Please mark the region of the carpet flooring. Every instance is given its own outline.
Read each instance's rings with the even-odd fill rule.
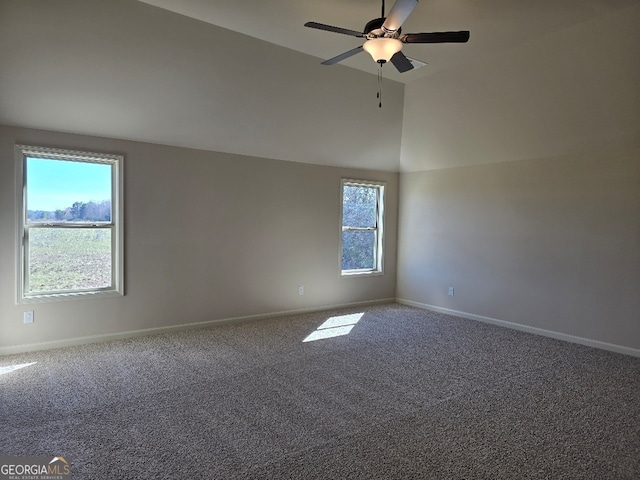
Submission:
[[[401,305],[390,304],[290,316],[69,348],[0,357],[0,454],[19,456],[62,456],[70,461],[73,479],[140,479],[151,478],[228,479],[636,479],[640,478],[640,359]],[[326,338],[310,341],[309,335]]]

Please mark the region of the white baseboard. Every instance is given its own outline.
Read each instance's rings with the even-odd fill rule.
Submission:
[[[28,344],[22,344],[0,347],[0,356],[81,345],[153,335],[161,334],[184,330],[203,328],[232,323],[238,323],[298,314],[319,312],[337,309],[391,303],[396,302],[395,298],[357,302],[334,305],[312,307],[308,308],[273,312],[268,313],[220,319],[201,322],[129,331],[119,333],[95,335]]]
[[[0,347],[0,356],[95,343],[152,335],[161,334],[184,330],[203,328],[231,323],[238,323],[298,314],[319,312],[336,309],[382,304],[394,302],[406,305],[478,321],[583,345],[633,356],[640,357],[640,349],[633,348],[553,331],[456,310],[399,298],[388,298],[379,300],[358,302],[291,310],[279,311],[261,314],[227,318],[201,322],[136,330],[117,333],[88,336],[28,344],[22,344]]]
[[[465,312],[404,299],[396,298],[397,303],[451,315],[517,330],[578,344],[624,354],[636,357],[640,357],[640,349],[633,348],[572,335],[520,324],[498,319]]]

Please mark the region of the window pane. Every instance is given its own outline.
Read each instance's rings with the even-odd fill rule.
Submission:
[[[26,178],[27,182],[27,221],[31,223],[46,222],[111,222],[112,188],[111,165],[105,164],[35,158],[27,157]]]
[[[49,292],[53,291],[94,289],[110,287],[112,283],[111,244],[111,230],[107,228],[30,228],[29,233],[29,285],[27,285],[27,293]]]
[[[376,236],[374,231],[342,231],[342,270],[375,269],[375,258]]]
[[[342,225],[354,227],[376,227],[377,207],[377,188],[373,187],[357,186],[351,186],[345,185],[343,189],[343,216]]]

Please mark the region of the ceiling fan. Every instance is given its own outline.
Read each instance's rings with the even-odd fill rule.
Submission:
[[[410,60],[401,51],[403,43],[466,43],[469,39],[469,31],[458,31],[403,34],[401,30],[402,25],[418,4],[418,0],[397,0],[385,18],[385,1],[382,0],[382,11],[381,18],[377,18],[370,21],[365,25],[363,32],[333,26],[314,22],[305,23],[306,27],[362,38],[366,38],[364,44],[321,63],[325,65],[332,65],[348,58],[364,50],[371,54],[372,58],[380,65],[390,61],[399,72],[403,73],[414,68]]]

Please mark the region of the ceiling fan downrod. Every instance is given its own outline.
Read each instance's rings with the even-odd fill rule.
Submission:
[[[382,84],[383,80],[382,71],[383,64],[386,62],[381,61],[379,62],[378,63],[378,84],[378,88],[377,97],[379,101],[379,108],[382,108]]]

